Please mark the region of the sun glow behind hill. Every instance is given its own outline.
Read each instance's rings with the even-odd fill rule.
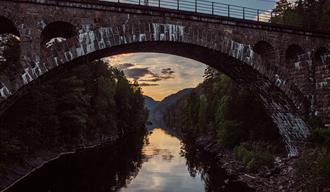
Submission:
[[[110,57],[107,58],[111,66],[113,66],[123,70],[128,79],[131,81],[137,80],[142,87],[143,94],[149,96],[158,101],[169,95],[177,92],[185,88],[193,88],[203,81],[203,75],[206,65],[191,59],[167,54],[153,53],[136,53],[132,54],[123,54]]]

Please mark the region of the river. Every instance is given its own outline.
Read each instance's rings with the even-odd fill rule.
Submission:
[[[120,191],[124,192],[129,191],[174,191],[182,192],[219,191],[237,192],[252,191],[245,184],[235,181],[235,178],[229,177],[215,162],[211,155],[197,149],[193,145],[186,143],[182,143],[180,139],[175,136],[168,133],[162,129],[158,128],[148,132],[146,136],[142,137],[131,136],[120,140],[114,145],[104,146],[93,149],[81,151],[74,154],[65,155],[58,159],[48,163],[10,188],[7,192],[15,191],[52,192],[91,192]]]

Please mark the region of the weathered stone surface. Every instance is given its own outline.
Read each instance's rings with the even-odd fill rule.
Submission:
[[[0,18],[10,22],[2,22],[7,25],[12,22],[12,26],[0,26],[0,28],[8,27],[13,31],[6,31],[20,36],[21,42],[21,69],[12,75],[5,74],[0,72],[0,111],[4,111],[15,99],[33,84],[34,80],[45,78],[52,73],[56,73],[57,69],[119,53],[143,51],[161,52],[179,55],[201,61],[225,73],[238,82],[248,85],[264,103],[270,115],[278,127],[288,147],[289,155],[296,155],[298,151],[297,144],[306,138],[309,132],[307,126],[301,117],[308,115],[320,115],[326,119],[325,123],[330,124],[329,114],[330,110],[329,104],[330,56],[330,35],[325,33],[305,32],[292,28],[263,23],[254,22],[195,13],[181,12],[170,10],[97,1],[93,1],[17,0],[1,0],[0,8],[1,12]],[[67,40],[45,44],[54,37],[62,37]]]

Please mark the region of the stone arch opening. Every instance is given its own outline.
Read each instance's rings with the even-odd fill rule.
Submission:
[[[61,21],[57,21],[49,24],[44,28],[41,34],[41,46],[44,47],[48,47],[55,43],[56,42],[60,42],[69,38],[76,36],[77,34],[75,26],[74,26],[70,23]]]
[[[315,64],[315,66],[317,66],[321,65],[326,64],[327,60],[327,54],[328,52],[326,48],[324,47],[320,47],[322,48],[318,48],[315,53],[314,58],[313,64],[314,62]]]
[[[20,34],[14,23],[10,20],[2,16],[0,16],[0,71],[5,74],[10,76],[11,77],[18,73],[18,72],[20,68],[20,54],[21,50],[20,45],[21,40],[20,39]],[[0,84],[0,93],[4,86]]]
[[[293,44],[289,46],[286,51],[285,56],[286,67],[290,69],[294,68],[295,67],[294,65],[298,60],[300,55],[305,53],[304,49],[300,46],[296,44]]]
[[[265,41],[260,41],[256,43],[253,48],[253,51],[257,53],[261,56],[264,61],[264,64],[270,65],[275,63],[275,50],[271,44]]]
[[[277,126],[287,146],[288,152],[290,156],[298,155],[298,148],[295,142],[307,137],[308,133],[308,128],[302,119],[300,118],[296,108],[293,103],[278,87],[273,85],[269,79],[257,69],[260,63],[255,63],[255,68],[248,64],[246,64],[237,57],[239,51],[235,49],[233,52],[227,53],[211,49],[207,47],[190,43],[165,41],[142,41],[142,42],[122,44],[96,50],[79,57],[70,62],[70,66],[77,65],[98,59],[115,55],[126,53],[151,52],[171,54],[196,60],[220,71],[227,75],[238,83],[248,87],[256,96],[256,97],[261,99],[264,104],[266,109],[269,109],[269,115]],[[53,65],[66,65],[69,63],[59,63],[59,58],[56,58],[56,62],[53,62]],[[64,52],[63,55],[71,55]]]
[[[266,71],[267,71],[271,73],[277,73],[278,70],[276,65],[275,58],[275,50],[271,44],[265,41],[258,41],[253,47],[253,51],[260,55],[263,61],[262,60],[262,64]]]
[[[20,37],[20,34],[16,27],[12,21],[2,16],[0,16],[0,34],[11,34],[17,36],[15,37]]]

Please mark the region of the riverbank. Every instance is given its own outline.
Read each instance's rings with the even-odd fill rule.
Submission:
[[[59,150],[55,150],[49,151],[45,150],[37,152],[32,156],[20,163],[14,163],[6,166],[0,173],[0,192],[4,192],[5,191],[15,184],[28,176],[46,164],[57,159],[61,158],[62,156],[96,148],[105,145],[114,145],[119,138],[114,136],[113,137],[105,138],[100,141],[100,140],[94,142],[90,142],[80,145],[63,148],[59,148]]]
[[[225,148],[208,136],[201,136],[196,139],[195,143],[197,147],[210,153],[214,155],[220,167],[224,168],[228,174],[237,177],[238,181],[246,183],[249,187],[253,188],[258,192],[288,192],[295,191],[296,187],[293,181],[293,166],[295,159],[286,157],[276,157],[273,168],[269,169],[266,167],[261,167],[255,172],[249,172],[243,165],[243,163],[235,159],[233,151]]]

